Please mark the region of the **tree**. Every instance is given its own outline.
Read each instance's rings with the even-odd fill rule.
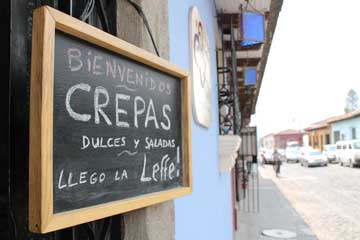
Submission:
[[[347,95],[346,100],[346,104],[344,109],[345,113],[351,112],[357,109],[358,109],[358,102],[359,98],[355,90],[351,89],[350,89]]]

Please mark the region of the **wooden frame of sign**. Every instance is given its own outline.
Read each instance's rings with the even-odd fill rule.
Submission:
[[[44,233],[80,224],[155,204],[188,194],[192,193],[191,156],[191,124],[190,117],[191,113],[190,104],[190,79],[187,72],[163,59],[76,19],[52,8],[45,6],[34,11],[32,49],[31,81],[30,104],[30,135],[29,170],[29,231]],[[149,192],[145,194],[108,202],[100,204],[58,213],[54,212],[53,150],[54,130],[54,106],[55,36],[56,31],[64,33],[82,41],[85,41],[112,53],[126,58],[171,76],[179,80],[181,88],[181,131],[181,147],[182,161],[180,165],[182,169],[182,175],[180,181],[180,186],[161,191]]]

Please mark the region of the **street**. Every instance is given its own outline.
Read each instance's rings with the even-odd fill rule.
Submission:
[[[318,167],[306,168],[297,163],[288,164],[284,163],[281,167],[281,173],[279,178],[276,178],[273,169],[271,165],[260,166],[259,170],[262,177],[272,179],[292,205],[320,240],[360,240],[360,168],[356,168],[342,167],[337,164],[329,164],[328,167]]]

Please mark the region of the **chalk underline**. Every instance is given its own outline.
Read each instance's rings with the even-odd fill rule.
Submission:
[[[127,150],[125,150],[121,152],[116,156],[120,156],[119,157],[123,154],[126,153],[131,156],[133,156],[137,154],[139,152],[135,151],[137,152],[131,152]]]
[[[129,91],[136,91],[136,89],[129,88],[128,86],[119,84],[120,85],[118,85],[115,87],[124,88]]]

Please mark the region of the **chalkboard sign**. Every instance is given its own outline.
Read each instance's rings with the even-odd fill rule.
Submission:
[[[150,205],[191,193],[191,152],[189,94],[189,80],[187,72],[162,59],[49,7],[41,7],[34,12],[30,108],[30,160],[29,193],[29,227],[31,231],[43,233],[75,225]]]

